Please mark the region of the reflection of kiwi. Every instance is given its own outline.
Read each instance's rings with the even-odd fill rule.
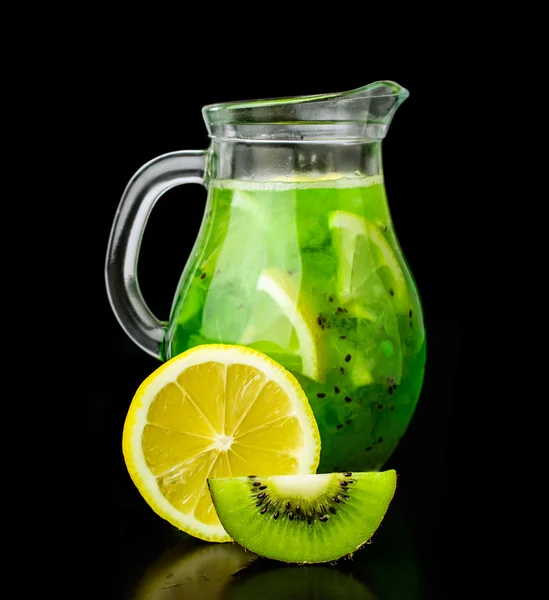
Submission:
[[[222,600],[307,600],[376,600],[376,598],[364,584],[356,579],[352,575],[341,573],[335,567],[315,566],[292,566],[292,567],[272,569],[258,574],[245,573],[235,578],[227,588]]]
[[[208,480],[214,505],[221,523],[230,536],[241,545],[262,556],[284,562],[307,563],[331,562],[354,552],[368,541],[381,523],[394,494],[396,483],[396,474],[393,469],[385,472],[345,473],[259,477],[254,476],[214,479]]]
[[[203,600],[217,600],[222,597],[222,593],[231,576],[255,560],[257,556],[233,543],[217,544],[208,544],[197,540],[192,542],[187,541],[170,549],[160,556],[145,572],[129,596],[127,600],[174,600],[182,598],[199,598]]]
[[[421,570],[421,558],[417,542],[413,535],[401,506],[396,502],[391,508],[391,512],[383,522],[377,533],[373,543],[366,546],[359,552],[354,555],[352,560],[342,562],[338,566],[342,571],[352,573],[365,582],[376,595],[384,600],[418,600],[424,597],[423,580]]]

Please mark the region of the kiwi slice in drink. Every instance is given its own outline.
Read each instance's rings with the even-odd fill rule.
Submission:
[[[241,545],[259,555],[276,560],[292,563],[317,563],[330,562],[352,554],[367,542],[378,528],[394,495],[396,484],[396,473],[393,469],[382,472],[339,473],[308,475],[256,476],[208,479],[209,488],[218,517],[228,534]]]

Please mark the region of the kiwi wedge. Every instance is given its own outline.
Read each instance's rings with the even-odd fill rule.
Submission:
[[[377,529],[386,513],[396,488],[396,473],[393,469],[381,472],[339,473],[308,475],[255,476],[207,479],[215,510],[224,528],[235,541],[249,550],[264,557],[290,563],[316,563],[331,562],[352,554],[369,540]]]

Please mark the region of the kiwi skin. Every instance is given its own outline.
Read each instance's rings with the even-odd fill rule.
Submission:
[[[221,523],[233,540],[258,555],[282,562],[304,564],[334,562],[343,558],[349,558],[371,539],[384,517],[395,493],[396,485],[396,471],[390,470],[381,472],[353,473],[349,472],[315,475],[298,475],[278,477],[260,477],[256,476],[210,479],[208,483],[213,503]]]

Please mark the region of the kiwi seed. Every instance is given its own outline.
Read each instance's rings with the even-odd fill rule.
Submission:
[[[292,511],[291,501],[286,501],[284,504],[289,521],[297,520],[312,525],[315,520],[324,523],[328,521],[329,517],[328,512],[335,516],[336,512],[334,507],[330,505],[330,501],[341,505],[342,501],[350,499],[348,495],[337,493],[333,496],[333,489],[331,497],[324,497],[317,508],[308,504],[304,509],[301,504],[296,504]],[[270,511],[274,520],[279,519],[281,506],[274,490],[274,496],[269,496],[269,492],[265,491],[269,487],[257,481],[251,483],[252,498],[256,500],[255,507],[262,507],[258,513],[264,514]],[[354,483],[352,479],[344,479],[340,480],[336,479],[334,483],[346,488],[350,483]],[[348,477],[352,476],[352,472],[342,472],[340,476]]]

